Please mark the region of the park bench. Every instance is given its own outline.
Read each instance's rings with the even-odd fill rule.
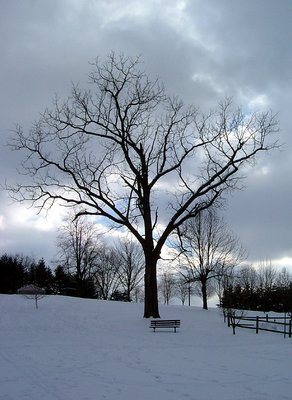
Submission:
[[[161,329],[166,328],[173,328],[175,333],[176,331],[176,329],[180,327],[180,320],[164,320],[158,319],[160,320],[152,320],[150,326],[151,329],[152,327],[154,333],[157,328]]]

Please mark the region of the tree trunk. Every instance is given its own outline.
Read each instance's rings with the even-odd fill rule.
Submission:
[[[126,293],[127,293],[127,301],[130,302],[131,302],[131,290],[130,285],[128,285]]]
[[[144,278],[145,282],[144,315],[144,318],[154,317],[155,318],[160,318],[158,307],[157,273],[157,263],[160,256],[160,251],[154,249],[153,230],[153,226],[151,217],[150,192],[148,181],[146,162],[143,155],[142,161],[143,177],[143,195],[142,200],[144,221],[145,237],[143,248],[145,259],[145,274]]]
[[[204,282],[201,282],[202,295],[203,303],[203,309],[208,310],[207,297],[207,282],[202,281]]]
[[[148,318],[151,317],[156,318],[160,318],[158,306],[158,301],[157,280],[156,271],[157,261],[153,257],[145,255],[145,277],[144,275],[145,283],[145,288],[144,311],[144,318]]]

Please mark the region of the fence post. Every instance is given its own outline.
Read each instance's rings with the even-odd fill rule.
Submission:
[[[256,316],[256,334],[258,334],[259,328],[259,318],[260,317]]]
[[[289,338],[291,338],[291,337],[292,331],[291,333],[292,329],[292,321],[290,317],[289,324]]]
[[[269,318],[268,314],[266,314],[266,322],[268,322]]]

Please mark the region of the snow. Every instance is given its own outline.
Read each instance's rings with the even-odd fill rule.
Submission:
[[[282,335],[265,332],[256,335],[254,331],[236,329],[236,336],[224,323],[219,310],[215,309],[205,311],[195,307],[179,306],[160,306],[161,317],[169,319],[181,319],[181,327],[176,334],[171,330],[161,330],[154,333],[149,327],[150,321],[142,318],[143,304],[111,302],[56,296],[47,296],[39,302],[39,309],[35,309],[34,302],[18,295],[0,295],[0,400],[153,400],[160,399],[179,400],[183,399],[200,400],[274,400],[291,399],[291,371],[292,339],[284,339]]]

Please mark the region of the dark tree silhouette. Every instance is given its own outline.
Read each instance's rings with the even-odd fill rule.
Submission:
[[[22,256],[18,255],[13,255],[3,254],[0,258],[0,293],[9,294],[13,294],[17,292],[17,290],[27,282],[28,276],[27,270]]]
[[[42,288],[46,289],[46,293],[51,293],[53,290],[53,276],[52,272],[50,268],[46,266],[44,259],[42,257],[37,263],[33,262],[31,264],[28,269],[28,282],[32,284],[34,284]]]

